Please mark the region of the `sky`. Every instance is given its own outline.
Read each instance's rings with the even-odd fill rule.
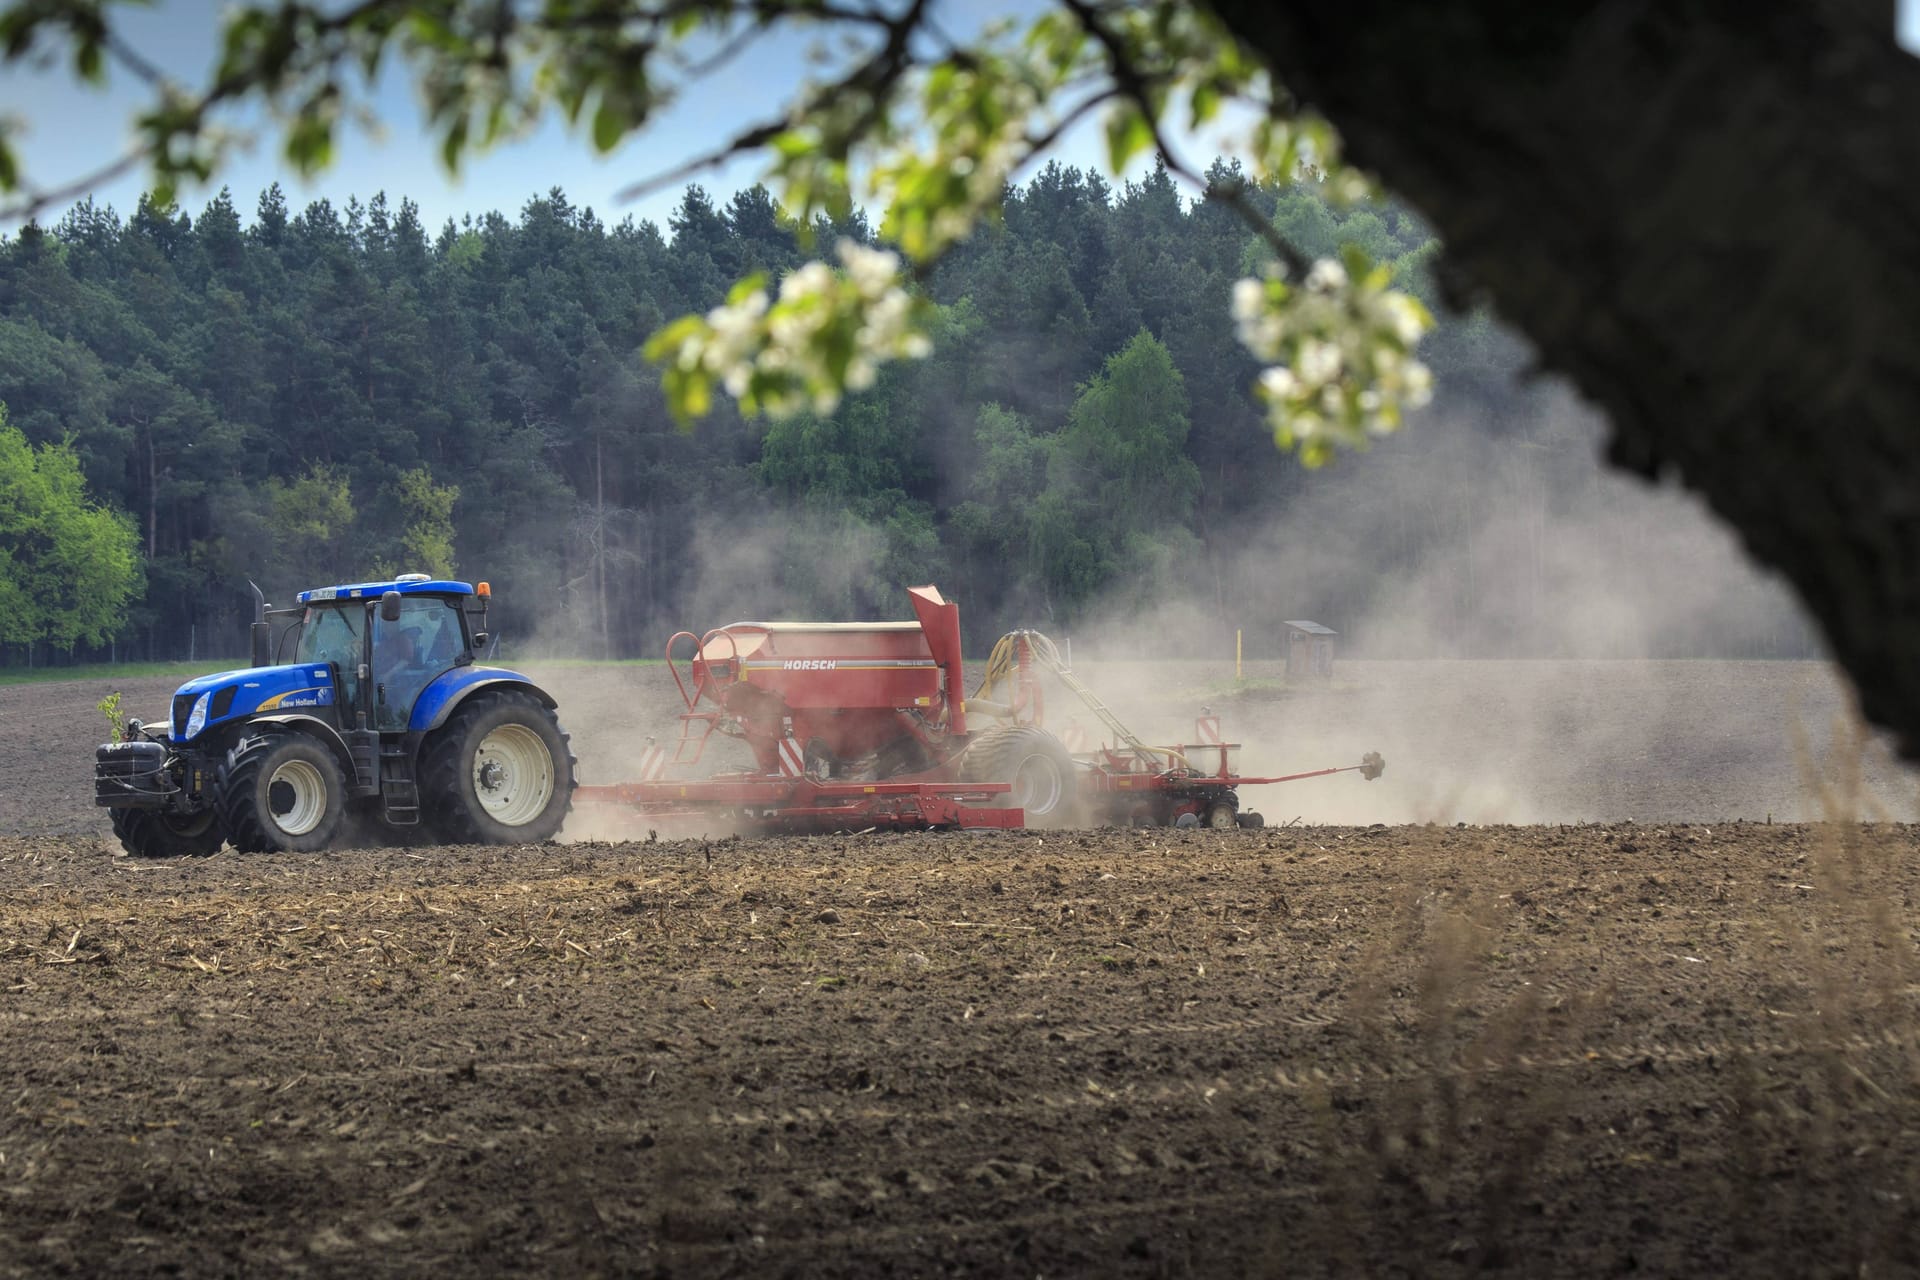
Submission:
[[[257,108],[227,123],[258,136],[251,146],[232,156],[209,188],[183,190],[180,205],[195,214],[222,185],[229,187],[243,218],[250,218],[261,192],[277,180],[296,209],[322,196],[337,206],[384,191],[395,207],[404,196],[415,201],[428,228],[493,211],[515,216],[528,199],[557,187],[608,222],[651,219],[664,228],[684,182],[638,200],[621,200],[620,191],[697,155],[786,102],[805,74],[804,48],[788,41],[757,47],[699,85],[646,129],[604,157],[553,119],[537,132],[467,161],[457,176],[448,174],[422,127],[418,101],[397,60],[372,87],[371,106],[381,124],[376,134],[349,123],[338,143],[335,165],[313,182],[299,178],[280,160],[272,125]],[[60,187],[86,175],[127,149],[133,112],[148,99],[143,85],[125,72],[110,73],[106,92],[80,87],[62,67],[39,70],[10,67],[0,77],[0,114],[21,124],[15,140],[24,171],[42,188]],[[225,0],[158,0],[150,10],[124,9],[124,30],[143,55],[189,85],[207,81]],[[995,17],[1037,13],[1047,0],[941,0],[935,11],[957,36]],[[1090,122],[1064,139],[1049,155],[1077,167],[1105,169],[1098,127]],[[694,177],[720,200],[759,178],[764,161],[751,157]],[[146,183],[132,174],[94,189],[93,199],[129,215]],[[1897,37],[1903,46],[1920,54],[1920,0],[1898,0]],[[1187,140],[1188,159],[1204,169],[1218,140]],[[58,221],[62,206],[41,214],[42,222]]]
[[[418,204],[427,228],[494,210],[513,216],[531,198],[559,186],[574,205],[590,207],[605,221],[652,219],[663,227],[687,181],[698,182],[722,198],[762,177],[765,158],[744,158],[637,200],[621,199],[623,189],[675,167],[744,128],[763,122],[791,99],[807,72],[806,46],[789,40],[756,46],[703,80],[646,128],[607,155],[596,154],[584,134],[571,134],[556,113],[538,132],[466,160],[457,176],[448,175],[434,141],[425,134],[415,90],[398,60],[391,61],[369,95],[378,133],[348,123],[337,140],[335,164],[315,181],[301,180],[280,160],[272,122],[257,108],[232,123],[259,139],[228,162],[209,189],[183,189],[180,205],[194,214],[222,184],[230,188],[243,218],[250,218],[260,193],[277,180],[296,209],[321,196],[340,206],[352,194],[364,201],[381,190],[395,206],[403,195]],[[127,123],[147,97],[140,82],[126,73],[111,74],[107,93],[80,87],[63,68],[0,74],[0,113],[23,122],[25,133],[15,139],[24,169],[41,189],[63,186],[123,153],[131,136]],[[186,84],[204,84],[213,62],[223,0],[159,0],[151,11],[125,10],[125,28],[140,53]],[[1046,0],[943,0],[935,7],[949,33],[962,38],[994,17],[1038,13]],[[1050,154],[1082,168],[1098,164],[1104,149],[1096,127],[1081,128]],[[95,190],[94,199],[130,214],[147,183],[140,175],[129,175]],[[41,222],[58,221],[61,210],[41,214]]]

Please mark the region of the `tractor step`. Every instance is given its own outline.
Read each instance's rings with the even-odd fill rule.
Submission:
[[[420,821],[419,791],[416,781],[407,767],[408,753],[397,745],[382,746],[380,753],[381,775],[380,792],[382,799],[385,819],[391,826],[416,826]]]
[[[368,730],[351,730],[346,735],[354,776],[352,780],[354,795],[362,797],[371,796],[379,793],[381,743],[378,734]]]

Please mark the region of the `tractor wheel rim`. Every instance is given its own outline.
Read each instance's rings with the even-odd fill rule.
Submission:
[[[521,826],[533,821],[544,812],[554,793],[555,777],[551,753],[541,735],[524,725],[506,724],[495,727],[482,739],[475,753],[472,769],[473,793],[490,818],[505,826]]]
[[[1011,795],[1015,803],[1024,810],[1042,815],[1050,814],[1058,805],[1063,794],[1064,784],[1057,763],[1047,755],[1035,754],[1022,758],[1015,770]]]
[[[319,825],[327,810],[327,792],[325,781],[318,767],[306,760],[289,760],[278,766],[267,781],[268,809],[274,823],[286,835],[297,836],[309,833]]]

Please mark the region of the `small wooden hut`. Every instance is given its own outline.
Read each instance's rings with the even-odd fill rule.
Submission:
[[[1334,642],[1339,633],[1317,622],[1299,620],[1282,622],[1286,645],[1286,678],[1290,681],[1309,679],[1330,679],[1334,654]]]

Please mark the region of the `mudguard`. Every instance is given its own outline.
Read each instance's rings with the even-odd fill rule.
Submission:
[[[466,666],[447,671],[428,684],[416,700],[408,726],[411,733],[423,733],[439,727],[459,704],[478,691],[493,687],[521,689],[534,695],[549,709],[557,707],[557,701],[521,673],[501,668]]]
[[[280,725],[298,728],[327,744],[337,755],[350,781],[354,776],[350,752],[344,739],[334,726],[314,716],[296,713],[256,715],[248,720],[247,728],[259,725]]]

